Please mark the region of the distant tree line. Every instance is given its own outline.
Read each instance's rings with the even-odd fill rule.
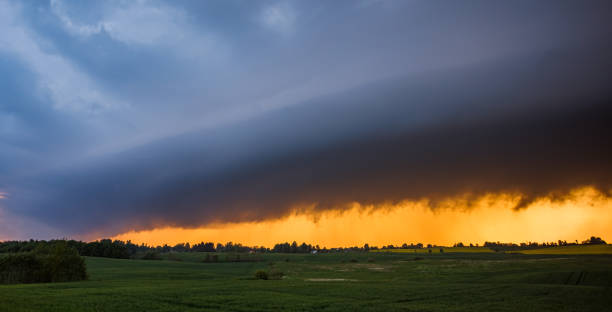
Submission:
[[[303,243],[299,246],[295,240],[292,244],[286,243],[288,242],[276,244],[272,250],[272,252],[283,253],[310,253],[314,250],[320,250],[319,246],[313,247],[313,246],[309,244]]]
[[[599,237],[591,236],[590,238],[583,241],[579,243],[577,240],[573,242],[568,242],[564,240],[559,240],[556,242],[546,242],[542,243],[532,242],[516,244],[514,243],[487,242],[483,245],[496,251],[508,251],[521,250],[538,249],[542,248],[562,246],[583,245],[588,245],[607,244],[604,240]]]
[[[260,246],[245,246],[239,243],[229,242],[225,244],[209,242],[201,242],[197,244],[181,243],[172,246],[165,244],[161,246],[150,246],[143,244],[135,244],[130,241],[125,242],[118,240],[104,239],[93,242],[85,242],[73,240],[48,240],[10,241],[0,242],[0,253],[16,253],[31,252],[39,248],[46,248],[59,242],[65,243],[67,247],[76,250],[82,256],[117,258],[158,258],[157,254],[173,252],[207,252],[260,253],[314,253],[360,251],[378,250],[378,247],[367,244],[360,246],[333,248],[326,248],[304,243],[299,244],[295,241],[291,243],[286,242],[275,244],[273,248],[268,248]],[[499,251],[532,249],[548,247],[572,245],[607,244],[600,238],[594,236],[580,243],[577,241],[569,243],[565,241],[538,243],[532,242],[516,244],[512,243],[486,242],[483,246]],[[419,243],[404,244],[395,246],[391,245],[382,246],[380,250],[393,249],[406,249],[437,248],[442,246]],[[462,243],[456,243],[453,247],[468,247]],[[478,247],[478,244],[469,244],[470,247]]]
[[[120,240],[102,239],[102,240],[91,242],[85,242],[73,240],[52,240],[48,241],[42,240],[16,241],[10,241],[0,242],[0,253],[27,253],[42,248],[46,248],[60,242],[65,243],[68,247],[77,251],[79,255],[83,256],[117,258],[127,259],[137,256],[144,257],[157,258],[157,254],[161,253],[180,252],[231,252],[236,253],[257,252],[261,253],[274,252],[282,252],[277,248],[273,249],[256,246],[252,247],[243,245],[239,243],[229,242],[225,244],[209,242],[202,242],[197,244],[181,243],[172,246],[165,244],[161,246],[150,246],[143,244],[135,244],[130,241],[125,242]],[[319,246],[313,247],[304,243],[297,248],[290,247],[298,245],[295,241],[290,246],[287,242],[276,246],[285,245],[289,247],[287,252],[300,252],[298,253],[310,252]]]
[[[366,251],[372,249],[377,249],[377,247],[369,247],[367,243],[364,247],[331,248],[329,249],[304,243],[299,245],[295,241],[290,244],[288,242],[276,244],[273,248],[269,248],[261,246],[246,246],[239,243],[229,242],[225,244],[209,242],[201,242],[197,244],[183,243],[179,243],[173,246],[165,244],[161,246],[150,246],[143,244],[135,244],[130,241],[125,242],[118,240],[102,239],[102,240],[91,242],[85,242],[73,240],[53,240],[49,241],[41,240],[17,241],[10,241],[0,242],[0,253],[16,253],[29,252],[39,248],[54,244],[57,242],[65,242],[70,248],[74,248],[81,256],[101,257],[114,258],[134,258],[134,256],[157,258],[156,254],[162,253],[179,252],[214,252],[237,253],[298,253],[327,252],[358,251]]]
[[[80,241],[70,240],[52,240],[48,241],[42,240],[16,241],[12,241],[0,242],[0,253],[18,253],[31,252],[40,249],[49,248],[59,243],[66,244],[67,248],[75,249],[79,255],[84,256],[116,258],[130,258],[130,255],[141,249],[141,246],[136,245],[129,242],[127,243],[117,240],[104,239],[102,240],[88,243]]]

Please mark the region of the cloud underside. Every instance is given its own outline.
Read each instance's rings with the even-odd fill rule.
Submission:
[[[487,64],[457,70],[383,81],[338,94],[331,95],[213,130],[199,131],[158,141],[123,152],[45,174],[23,194],[37,194],[30,198],[15,196],[9,198],[23,213],[73,234],[83,234],[94,230],[106,235],[161,226],[198,227],[214,221],[254,221],[284,216],[298,205],[314,205],[314,210],[341,209],[353,201],[365,204],[430,199],[434,210],[436,202],[450,197],[502,192],[522,195],[523,199],[516,208],[523,208],[539,196],[561,196],[573,188],[589,185],[607,193],[612,187],[612,132],[612,104],[604,78],[594,75],[590,65],[561,68],[564,56],[547,56],[548,63],[530,64],[533,57],[497,64]]]

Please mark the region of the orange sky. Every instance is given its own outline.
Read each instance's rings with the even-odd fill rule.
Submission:
[[[435,210],[430,209],[426,201],[416,202],[406,202],[393,206],[363,207],[355,203],[352,209],[343,212],[335,211],[316,214],[302,213],[280,219],[261,222],[216,224],[194,229],[162,228],[146,231],[124,233],[113,238],[152,245],[207,241],[224,243],[230,241],[252,246],[257,245],[272,247],[275,243],[289,241],[305,242],[328,247],[362,245],[366,243],[373,245],[415,243],[450,245],[460,241],[482,244],[485,240],[508,242],[573,240],[583,240],[593,235],[608,239],[612,238],[612,199],[588,187],[575,190],[562,201],[554,202],[546,198],[538,200],[526,209],[515,211],[510,208],[520,198],[504,194],[491,194],[480,198],[475,207],[467,208],[465,202],[460,198],[449,200]]]

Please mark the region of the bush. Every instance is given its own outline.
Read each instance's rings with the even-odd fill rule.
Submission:
[[[273,280],[278,280],[283,278],[284,274],[282,271],[280,271],[272,269],[268,273],[268,279]]]
[[[267,272],[262,270],[259,270],[255,272],[255,279],[268,280],[268,274]]]
[[[161,256],[157,252],[153,251],[149,251],[145,253],[142,258],[144,260],[162,260]]]
[[[63,282],[83,280],[87,279],[86,266],[83,258],[78,255],[76,249],[70,248],[64,243],[59,243],[43,248],[39,248],[31,252],[12,254],[0,258],[0,283],[30,283],[53,282]]]
[[[273,269],[269,271],[261,270],[259,270],[255,272],[255,279],[268,280],[278,280],[283,278],[284,274],[282,271],[275,270]]]

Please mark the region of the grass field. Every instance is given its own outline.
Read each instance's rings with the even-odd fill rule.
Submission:
[[[234,262],[202,263],[205,253],[177,253],[169,257],[175,260],[124,260],[101,258],[87,258],[90,280],[81,282],[46,284],[0,285],[0,311],[267,311],[271,310],[288,311],[609,311],[612,304],[612,256],[579,255],[575,256],[505,254],[495,253],[453,253],[421,254],[417,257],[408,253],[343,253],[311,255],[282,254],[241,255],[241,260],[250,257],[251,262]],[[254,280],[254,271],[263,270],[284,271],[284,278],[277,280]],[[235,259],[234,254],[223,254],[220,258]]]
[[[516,253],[538,255],[585,255],[589,254],[593,255],[602,254],[612,254],[612,245],[572,245],[568,246],[561,246],[535,249],[512,251],[506,251],[509,253]],[[384,249],[372,250],[369,252],[398,253],[409,253],[413,254],[430,253],[429,250],[433,253],[440,253],[441,248],[443,253],[494,253],[495,251],[486,247],[435,247],[433,248],[409,249]]]
[[[553,255],[566,255],[589,254],[612,254],[612,245],[571,245],[569,246],[561,246],[545,248],[528,250],[520,251],[518,252],[525,254],[539,254],[544,255],[548,254]]]
[[[432,247],[432,248],[409,249],[383,249],[371,250],[371,252],[383,252],[406,253],[429,253],[430,249],[432,253],[440,253],[440,249],[442,249],[442,252],[451,253],[491,253],[495,252],[491,249],[486,247]]]

